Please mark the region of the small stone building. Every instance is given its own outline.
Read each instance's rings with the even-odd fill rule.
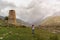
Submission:
[[[16,25],[16,15],[15,10],[9,10],[8,22],[9,24],[13,24]]]

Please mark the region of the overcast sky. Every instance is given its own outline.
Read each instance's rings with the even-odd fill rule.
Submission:
[[[16,17],[26,22],[28,22],[32,23],[38,21],[36,20],[41,20],[49,16],[51,16],[55,15],[53,16],[60,15],[60,0],[0,0],[0,15],[3,16],[8,16],[9,11],[10,9],[14,9],[16,12]]]

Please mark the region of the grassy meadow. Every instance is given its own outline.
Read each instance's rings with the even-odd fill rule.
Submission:
[[[60,40],[60,34],[56,34],[48,32],[47,30],[43,30],[41,29],[35,28],[35,34],[33,36],[31,29],[32,28],[27,27],[29,28],[22,28],[10,27],[0,27],[0,40]]]

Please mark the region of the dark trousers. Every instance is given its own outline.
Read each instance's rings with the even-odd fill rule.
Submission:
[[[32,34],[34,34],[34,30],[32,30]]]

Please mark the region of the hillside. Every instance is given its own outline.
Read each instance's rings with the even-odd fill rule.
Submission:
[[[43,27],[41,28],[48,29],[49,31],[53,31],[60,32],[60,16],[51,16],[47,18],[43,21],[42,22],[40,25]]]
[[[47,18],[43,21],[42,21],[41,25],[54,25],[52,24],[56,25],[59,25],[60,23],[60,16],[51,16]]]
[[[60,34],[58,33],[55,34],[48,31],[49,30],[40,29],[36,27],[34,32],[35,32],[34,36],[32,33],[31,27],[25,27],[27,28],[22,27],[18,27],[12,26],[10,27],[6,26],[8,27],[2,25],[6,25],[7,24],[4,24],[0,25],[0,40],[60,40]],[[0,20],[0,24],[5,22],[4,21],[4,20]],[[18,21],[21,23],[21,20]]]

